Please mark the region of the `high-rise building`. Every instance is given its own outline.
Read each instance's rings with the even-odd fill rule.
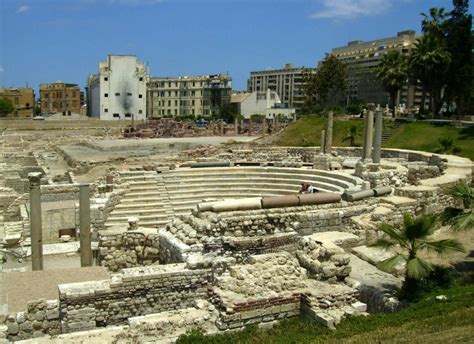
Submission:
[[[151,78],[147,86],[147,112],[149,118],[173,117],[184,116],[204,116],[219,115],[223,105],[230,103],[232,88],[232,79],[228,75],[216,74],[218,75],[194,76],[170,77],[159,77]]]
[[[63,114],[75,113],[79,114],[81,107],[80,89],[77,84],[65,83],[61,81],[58,81],[54,83],[46,83],[40,84],[40,102],[41,112],[58,113],[65,113]]]
[[[0,98],[4,98],[10,100],[14,108],[13,112],[7,116],[18,117],[30,117],[33,115],[35,104],[35,96],[33,88],[0,88]]]
[[[392,50],[397,50],[404,54],[409,54],[415,43],[417,38],[415,31],[409,30],[398,32],[397,36],[379,39],[371,41],[355,41],[349,42],[347,46],[340,47],[332,49],[331,54],[347,65],[348,78],[347,82],[348,86],[347,93],[335,102],[345,105],[351,103],[373,103],[384,105],[389,104],[389,96],[376,76],[376,69],[385,53]],[[421,102],[419,100],[419,95],[415,87],[406,85],[399,93],[397,99],[396,104],[404,103],[410,107]]]
[[[247,91],[250,92],[260,92],[269,89],[277,93],[281,101],[286,107],[300,110],[303,106],[306,100],[304,89],[304,74],[314,72],[314,68],[296,68],[291,64],[286,64],[282,69],[258,71],[251,72],[248,80]]]
[[[99,63],[99,74],[89,76],[86,89],[87,113],[89,117],[97,117],[104,120],[112,120],[129,119],[142,120],[146,119],[146,86],[149,76],[145,68],[144,63],[137,60],[136,56],[130,55],[108,55],[107,60]]]

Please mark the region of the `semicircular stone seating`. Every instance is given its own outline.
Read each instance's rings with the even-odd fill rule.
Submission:
[[[357,191],[363,189],[365,184],[361,179],[341,172],[296,168],[262,167],[255,166],[251,167],[181,168],[160,173],[153,171],[127,171],[121,172],[121,180],[128,183],[128,189],[120,201],[108,216],[105,227],[127,224],[127,219],[131,217],[138,217],[140,226],[147,227],[163,227],[173,216],[190,213],[197,203],[207,200],[220,200],[225,199],[285,195],[298,193],[303,182],[313,185],[322,191],[342,193],[346,191]]]

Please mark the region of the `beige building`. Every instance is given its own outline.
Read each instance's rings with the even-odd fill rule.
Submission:
[[[10,100],[15,110],[8,116],[15,117],[32,117],[34,112],[35,104],[35,96],[33,88],[0,88],[0,98],[4,98]]]
[[[397,36],[370,41],[355,41],[349,42],[347,46],[332,49],[331,54],[347,65],[348,69],[348,89],[344,99],[340,98],[337,102],[341,104],[358,103],[374,103],[382,105],[388,104],[389,100],[389,95],[383,88],[381,82],[377,79],[375,70],[386,52],[393,50],[397,50],[404,54],[408,54],[413,48],[417,38],[415,31],[408,30],[408,31],[397,32]],[[410,107],[418,103],[420,94],[415,91],[415,87],[411,87],[405,86],[399,94],[397,98],[397,104],[404,103]]]
[[[296,68],[291,64],[286,64],[284,68],[275,70],[255,71],[251,72],[247,87],[247,92],[260,92],[269,89],[276,92],[284,106],[298,110],[300,110],[304,104],[306,100],[304,89],[304,73],[313,72],[314,68]]]
[[[230,103],[232,88],[232,79],[227,75],[218,74],[203,76],[161,77],[151,78],[147,86],[147,114],[148,118],[155,118],[185,116],[202,116],[207,117],[213,115],[219,115],[222,106]]]
[[[79,86],[76,84],[70,84],[59,81],[51,84],[40,84],[40,96],[41,112],[52,113],[65,113],[63,114],[75,113],[80,114],[81,110],[81,94]]]

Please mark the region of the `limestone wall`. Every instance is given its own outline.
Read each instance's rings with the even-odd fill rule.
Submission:
[[[7,338],[12,341],[38,337],[48,335],[56,335],[60,333],[59,308],[59,304],[58,300],[47,300],[41,299],[41,300],[29,302],[27,306],[27,311],[8,315],[5,324],[7,327]]]
[[[98,235],[99,239],[99,245],[98,264],[106,267],[113,272],[125,268],[148,265],[158,262],[160,243],[159,236],[156,230],[143,228],[131,231],[116,229],[99,231]]]
[[[190,270],[185,268],[185,264],[171,264],[164,266],[153,266],[124,269],[109,280],[59,285],[61,327],[62,333],[84,330],[88,330],[109,325],[124,324],[131,317],[161,312],[176,309],[192,307],[195,299],[208,299],[208,287],[212,281],[212,272],[208,270]]]

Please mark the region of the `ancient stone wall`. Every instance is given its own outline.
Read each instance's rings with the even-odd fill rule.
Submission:
[[[32,301],[27,304],[27,311],[8,315],[6,320],[7,332],[7,338],[12,341],[38,337],[46,335],[56,335],[60,333],[59,308],[59,304],[58,300],[46,300],[42,299],[37,301]]]
[[[208,299],[208,287],[212,281],[212,272],[208,270],[190,270],[185,268],[185,264],[173,264],[164,266],[154,266],[124,269],[109,280],[59,285],[61,327],[62,333],[93,329],[99,327],[126,323],[128,318],[136,316],[162,312],[177,309],[192,307],[195,299]]]
[[[145,228],[131,231],[116,229],[98,231],[99,241],[98,264],[107,268],[112,271],[117,271],[121,269],[139,266],[143,266],[157,263],[159,259],[159,249],[160,243],[159,236],[156,230],[144,229]]]

